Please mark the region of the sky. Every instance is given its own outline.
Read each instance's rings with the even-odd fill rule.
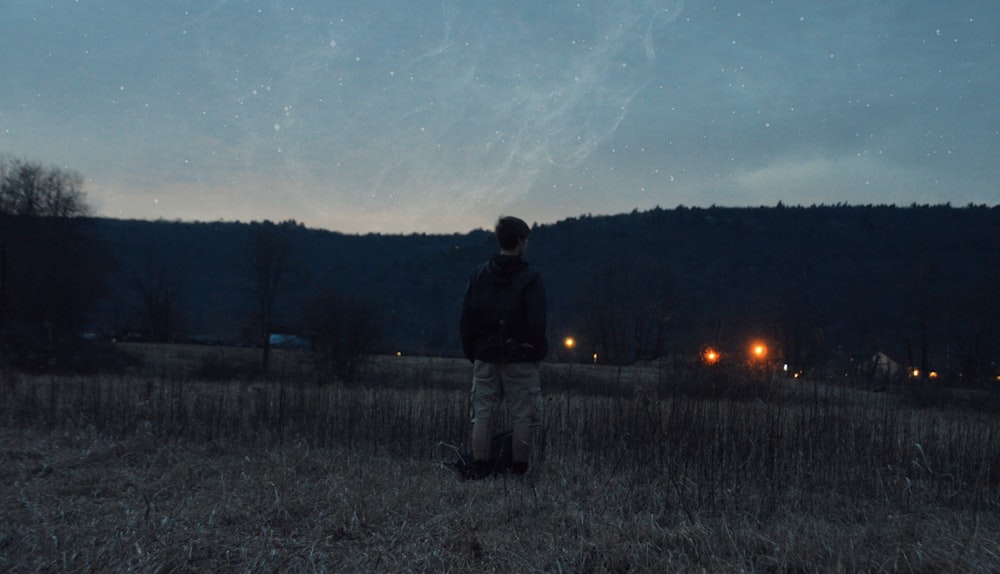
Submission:
[[[350,233],[461,233],[491,226],[499,214],[515,214],[532,223],[549,223],[586,214],[613,214],[662,207],[851,204],[1000,204],[1000,3],[990,1],[670,0],[505,1],[461,0],[174,0],[156,3],[127,0],[0,0],[0,154],[79,172],[96,213],[105,217],[197,221],[296,220],[308,226]]]

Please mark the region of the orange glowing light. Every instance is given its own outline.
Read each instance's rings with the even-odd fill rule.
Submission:
[[[572,337],[566,337],[564,340],[564,345],[567,349],[571,349],[575,347],[576,343],[575,339]]]
[[[766,345],[760,342],[757,342],[752,345],[751,350],[751,354],[752,358],[759,360],[765,358],[767,355],[768,350]]]
[[[720,361],[721,356],[719,352],[711,348],[707,348],[703,353],[703,359],[706,364],[714,364]]]

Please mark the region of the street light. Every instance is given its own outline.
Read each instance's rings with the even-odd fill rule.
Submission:
[[[566,336],[563,341],[563,344],[567,352],[568,360],[571,369],[573,363],[575,359],[575,354],[574,350],[576,346],[576,342],[575,338],[571,336]]]
[[[710,347],[705,349],[702,356],[704,362],[709,365],[713,365],[719,362],[721,358],[721,354],[715,349]]]

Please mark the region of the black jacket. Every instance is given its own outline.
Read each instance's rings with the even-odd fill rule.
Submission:
[[[520,257],[498,254],[476,268],[471,275],[464,299],[460,324],[460,333],[464,354],[470,361],[479,360],[496,363],[531,362],[543,360],[548,355],[548,344],[546,336],[546,296],[543,282],[539,274],[530,268]]]

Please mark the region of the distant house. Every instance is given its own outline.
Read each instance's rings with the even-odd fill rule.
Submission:
[[[873,375],[882,378],[895,378],[903,373],[903,367],[898,363],[882,352],[878,352],[868,361],[869,372]]]
[[[276,333],[269,334],[269,344],[272,348],[283,349],[308,349],[312,347],[312,343],[307,339],[297,335]]]
[[[902,365],[892,359],[883,352],[878,352],[862,364],[862,374],[874,381],[875,385],[874,389],[876,392],[885,390],[885,383],[900,378],[905,372]]]

